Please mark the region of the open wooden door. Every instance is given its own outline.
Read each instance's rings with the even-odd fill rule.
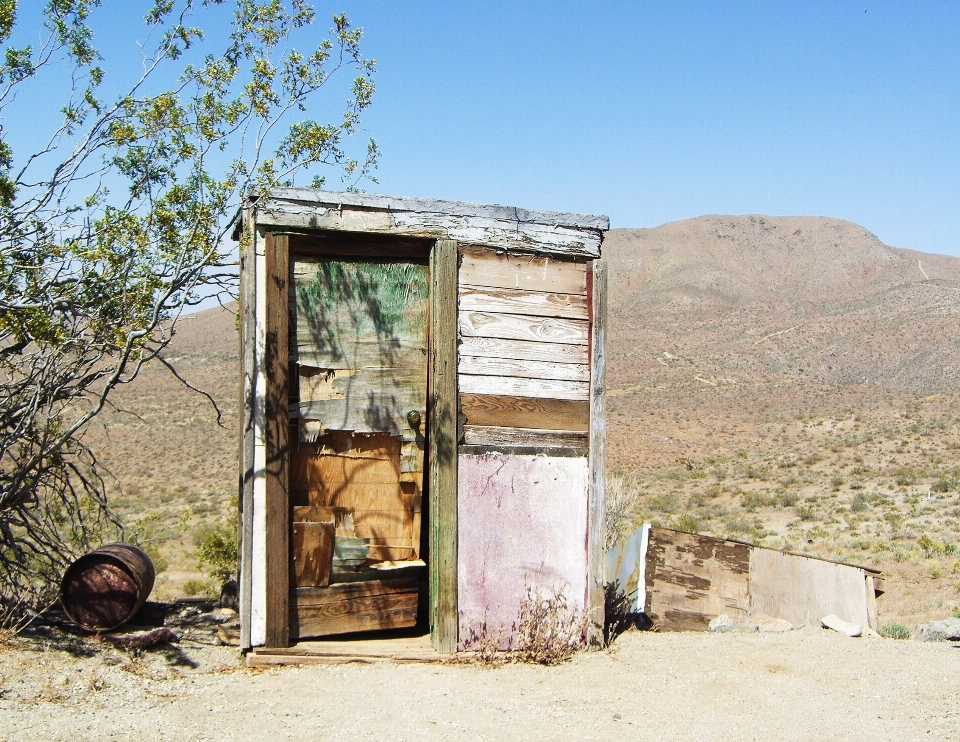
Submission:
[[[290,345],[291,428],[290,433],[291,570],[291,639],[415,626],[417,622],[418,602],[426,570],[421,545],[424,457],[426,448],[430,283],[429,258],[356,255],[297,251],[291,240]]]

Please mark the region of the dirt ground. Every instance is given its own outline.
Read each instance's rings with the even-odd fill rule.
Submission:
[[[584,653],[558,667],[511,665],[495,669],[478,666],[382,663],[275,668],[264,671],[241,669],[236,649],[198,645],[151,652],[132,660],[128,654],[82,642],[62,650],[31,643],[0,650],[0,740],[256,740],[260,739],[493,740],[646,740],[960,740],[960,645],[883,639],[852,639],[826,630],[803,628],[783,634],[625,633],[608,651]]]

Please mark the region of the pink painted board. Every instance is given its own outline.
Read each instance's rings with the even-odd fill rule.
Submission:
[[[485,621],[489,631],[501,630],[506,641],[529,585],[539,587],[542,593],[565,591],[570,605],[582,615],[587,583],[587,555],[586,551],[589,471],[587,458],[492,454],[460,455],[458,462],[458,594],[460,639],[461,643],[470,636],[470,630]]]

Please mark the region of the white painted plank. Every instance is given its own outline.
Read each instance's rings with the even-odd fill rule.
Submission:
[[[461,353],[458,364],[458,374],[517,377],[533,379],[545,379],[588,382],[590,378],[590,370],[588,364],[578,364],[560,363],[466,356]]]
[[[590,258],[599,257],[602,234],[600,230],[549,226],[473,216],[456,216],[432,213],[371,211],[355,207],[327,208],[321,204],[305,204],[273,200],[257,209],[257,225],[403,235],[436,239],[448,239],[467,244],[490,246],[497,248]]]
[[[462,337],[459,348],[460,355],[481,357],[565,363],[584,364],[589,362],[589,350],[587,344],[569,344],[477,337]]]
[[[258,236],[255,243],[256,283],[255,388],[254,433],[253,541],[251,559],[252,564],[250,606],[250,644],[255,647],[264,645],[266,640],[266,468],[266,392],[267,386],[265,370],[266,360],[266,260],[263,240]]]
[[[459,286],[459,307],[461,311],[470,310],[539,316],[578,319],[588,319],[587,299],[585,295],[555,293],[465,285]]]
[[[588,321],[533,317],[529,316],[466,311],[458,313],[459,334],[464,337],[482,337],[571,344],[587,344],[589,335],[589,326]]]
[[[461,216],[478,216],[514,222],[532,222],[546,225],[601,230],[609,230],[609,218],[605,216],[525,209],[510,206],[481,204],[437,199],[386,196],[345,192],[337,192],[303,188],[275,187],[270,190],[268,201],[281,200],[301,202],[338,209],[345,205],[377,210],[423,212]]]
[[[486,376],[458,374],[458,385],[460,394],[485,394],[555,399],[584,400],[589,399],[589,383],[584,382],[515,378],[499,376]]]

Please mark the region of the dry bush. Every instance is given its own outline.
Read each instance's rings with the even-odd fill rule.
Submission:
[[[507,651],[509,643],[504,637],[504,631],[502,626],[498,626],[495,630],[490,626],[485,616],[484,620],[473,625],[468,629],[467,636],[463,642],[464,649],[474,654],[470,659],[482,665],[493,667],[499,667],[511,660],[511,656]]]
[[[564,591],[546,595],[538,588],[529,588],[527,595],[521,603],[518,620],[515,629],[514,651],[519,661],[549,665],[558,664],[570,658],[583,644],[586,628],[586,620],[576,608],[570,606]]]
[[[609,550],[616,543],[625,536],[630,527],[634,525],[636,512],[640,502],[640,494],[637,488],[623,476],[612,475],[605,481],[604,526],[605,550]]]
[[[547,593],[538,587],[529,587],[526,596],[520,603],[517,620],[512,624],[512,631],[506,636],[503,626],[492,629],[486,618],[469,629],[468,636],[463,642],[464,649],[472,654],[456,661],[468,661],[491,667],[498,667],[508,663],[519,662],[548,665],[563,663],[583,646],[586,630],[586,620],[575,607],[571,607],[564,591]]]

